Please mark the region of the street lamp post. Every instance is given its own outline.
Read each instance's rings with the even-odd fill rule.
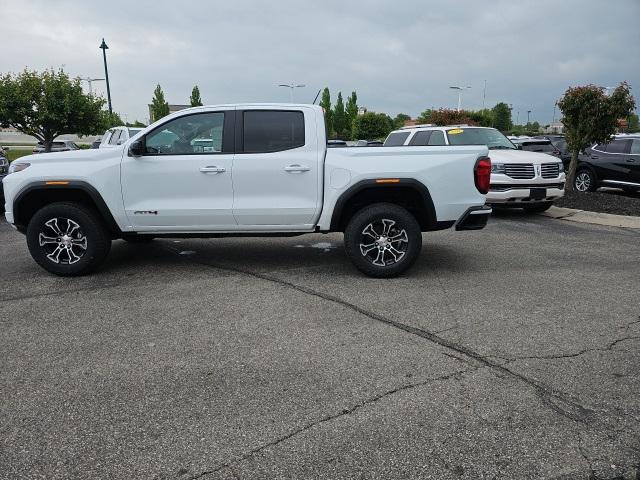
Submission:
[[[110,86],[109,81],[107,64],[106,55],[106,51],[109,47],[106,44],[103,37],[101,45],[98,47],[103,50],[103,55],[105,74],[108,101],[109,113],[112,114],[112,104],[110,92]]]
[[[454,90],[458,90],[458,105],[457,110],[458,112],[462,109],[461,108],[462,90],[471,89],[471,87],[469,86],[450,86],[449,88]]]
[[[533,111],[529,110],[527,112],[527,125],[530,125],[530,113]]]
[[[290,84],[280,84],[279,87],[285,87],[290,89],[290,93],[291,103],[293,103],[294,99],[294,89],[297,88],[302,88],[306,86],[305,84],[294,84],[293,82]]]
[[[89,87],[89,94],[92,95],[92,82],[97,81],[102,81],[106,79],[102,78],[93,78],[88,77],[84,78],[80,78],[80,80],[85,81],[88,83]]]

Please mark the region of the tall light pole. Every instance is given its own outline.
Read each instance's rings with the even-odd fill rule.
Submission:
[[[529,110],[527,112],[527,125],[531,124],[530,123],[530,113],[533,111]]]
[[[297,84],[291,83],[293,84],[280,84],[279,87],[285,87],[290,89],[290,93],[291,103],[293,103],[294,99],[294,89],[297,88],[303,88],[307,85],[303,84]]]
[[[80,78],[81,81],[85,81],[88,83],[89,87],[89,94],[92,95],[92,82],[97,81],[103,81],[106,79],[102,78],[95,78],[88,77],[84,78]]]
[[[485,108],[486,90],[487,85],[487,81],[485,79],[484,81],[483,98],[483,111]]]
[[[106,51],[109,47],[106,44],[103,37],[101,45],[98,47],[103,50],[103,56],[105,73],[107,92],[109,111],[110,114],[112,114],[112,105],[110,91],[110,86],[109,81],[107,64],[106,55]]]
[[[469,86],[450,86],[449,88],[454,90],[458,90],[458,104],[457,111],[461,110],[462,91],[467,89],[471,89],[471,87]]]

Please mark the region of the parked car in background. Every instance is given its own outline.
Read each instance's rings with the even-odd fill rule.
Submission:
[[[117,126],[119,127],[114,127],[106,131],[102,138],[99,148],[112,148],[116,146],[120,145],[124,143],[144,129],[135,127]]]
[[[579,156],[574,183],[575,190],[582,192],[594,191],[601,186],[617,187],[629,192],[640,191],[640,135],[621,135],[613,138],[609,143],[594,145]]]
[[[384,142],[384,147],[403,146],[430,146],[487,145],[490,151],[491,167],[490,189],[486,197],[487,204],[498,207],[517,207],[532,212],[540,212],[548,209],[554,201],[564,195],[565,174],[561,162],[555,157],[543,152],[520,150],[497,129],[484,127],[471,127],[464,124],[444,127],[421,127],[402,128],[391,133]]]
[[[95,140],[94,140],[91,145],[91,149],[95,149],[99,148],[100,145],[102,141],[102,138],[100,138]]]
[[[561,152],[549,139],[545,138],[532,138],[528,139],[516,139],[511,141],[520,149],[527,151],[545,153],[560,158]]]
[[[337,139],[332,139],[327,141],[327,147],[329,148],[346,147],[347,145],[346,141]]]
[[[7,175],[9,166],[9,162],[7,158],[5,149],[0,146],[0,199],[4,199],[4,194],[2,182],[3,178]]]
[[[373,147],[382,146],[383,142],[379,140],[358,140],[355,144],[356,147]]]
[[[52,143],[51,152],[70,151],[79,149],[78,145],[74,142],[70,140],[57,140]],[[32,153],[36,154],[39,153],[45,153],[45,148],[42,142],[38,142],[37,146],[33,148]]]

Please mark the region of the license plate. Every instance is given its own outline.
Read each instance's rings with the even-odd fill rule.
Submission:
[[[530,198],[533,199],[538,200],[545,199],[547,195],[546,194],[546,188],[533,188],[531,189],[530,190]]]

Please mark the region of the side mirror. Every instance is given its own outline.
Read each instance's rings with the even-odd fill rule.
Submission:
[[[143,155],[144,153],[144,141],[141,139],[130,144],[129,149],[129,155],[134,157],[138,157]]]

